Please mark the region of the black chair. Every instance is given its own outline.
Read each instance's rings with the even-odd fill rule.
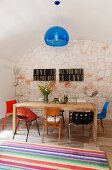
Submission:
[[[62,120],[63,124],[65,123],[64,114],[64,110],[60,110],[60,115],[62,116]]]
[[[94,127],[93,120],[94,113],[90,111],[91,112],[83,112],[73,111],[69,111],[69,139],[70,137],[70,132],[71,134],[70,129],[71,125],[75,126],[78,125],[91,125],[91,129],[93,129],[94,131],[93,131],[95,135],[95,129]]]

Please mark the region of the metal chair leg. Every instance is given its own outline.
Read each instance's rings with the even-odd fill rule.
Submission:
[[[46,130],[47,136],[48,134],[48,128],[47,126]]]
[[[28,126],[28,122],[26,122],[27,132],[26,142],[27,142],[29,133],[30,127],[30,121]]]
[[[40,133],[38,123],[36,119],[36,123],[39,135],[40,135]]]
[[[58,144],[60,144],[61,134],[61,129],[62,123],[62,119],[60,119],[59,126],[59,133],[58,140]]]
[[[19,119],[14,133],[13,138],[13,140],[16,134],[17,130],[17,129],[19,125]]]
[[[103,120],[101,118],[101,124],[103,131],[104,134],[104,129]]]
[[[93,124],[92,123],[88,125],[90,125],[90,138],[92,136],[93,128]]]
[[[60,144],[61,132],[61,127],[59,127],[59,135],[58,140],[58,144]]]
[[[69,140],[70,138],[70,123],[69,125]]]
[[[65,123],[64,116],[63,112],[65,111],[63,111],[61,112],[63,123]]]

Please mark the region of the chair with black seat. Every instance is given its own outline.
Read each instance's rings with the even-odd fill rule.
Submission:
[[[106,117],[109,104],[109,101],[106,101],[101,112],[98,114],[97,115],[97,119],[101,121],[101,125],[104,133],[104,131],[103,119]]]
[[[64,114],[64,110],[60,110],[60,115],[62,116],[62,120],[63,124],[65,123]]]
[[[36,114],[28,108],[27,108],[19,107],[21,108],[17,108],[17,124],[14,135],[13,136],[13,140],[14,138],[16,133],[19,126],[19,122],[22,121],[24,121],[26,123],[27,133],[26,141],[27,143],[30,128],[31,122],[36,121],[36,123],[39,135],[40,135],[40,133],[37,120],[39,117],[36,115],[38,114]]]
[[[69,139],[70,137],[70,132],[71,134],[70,129],[72,124],[73,126],[80,125],[90,125],[93,130],[94,130],[94,134],[95,134],[95,130],[93,122],[93,119],[94,113],[90,111],[84,112],[73,111],[69,111]]]

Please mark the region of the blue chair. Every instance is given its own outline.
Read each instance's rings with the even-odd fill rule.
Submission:
[[[104,131],[103,120],[106,116],[109,103],[109,101],[106,101],[101,112],[102,113],[97,114],[97,120],[98,118],[101,122],[101,125],[104,133]]]

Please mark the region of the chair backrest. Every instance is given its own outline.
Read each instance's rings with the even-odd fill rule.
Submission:
[[[13,111],[13,104],[16,104],[17,103],[16,100],[9,100],[11,101],[6,101],[6,114],[14,112]]]
[[[27,116],[27,113],[31,110],[29,108],[19,107],[16,109],[18,115],[23,115]]]
[[[78,112],[74,111],[76,112],[69,112],[69,123],[72,123],[77,125],[80,124],[88,124],[93,123],[93,114],[95,113],[91,112]]]
[[[106,117],[107,109],[108,109],[109,101],[106,101],[103,107],[101,114],[102,114],[103,118]]]
[[[46,116],[51,116],[55,117],[59,115],[60,113],[60,108],[54,107],[46,107],[45,110],[45,112],[44,112]]]

